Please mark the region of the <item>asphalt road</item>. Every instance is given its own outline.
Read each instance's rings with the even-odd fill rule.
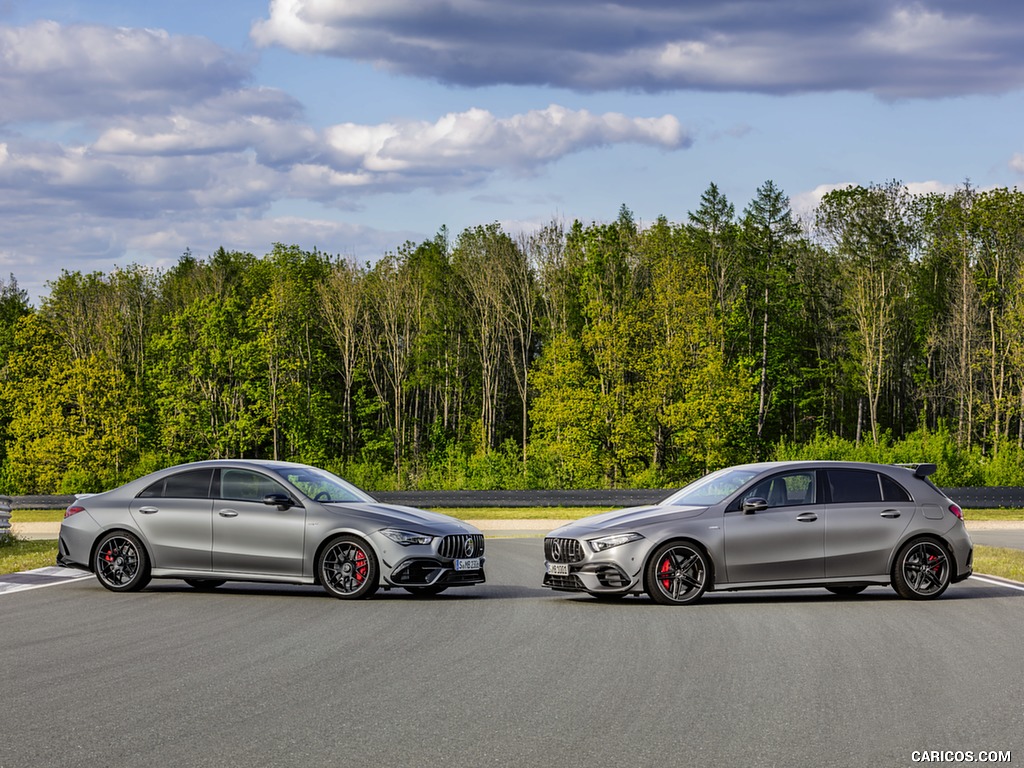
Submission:
[[[1024,666],[1020,636],[1024,626],[1024,592],[973,580],[954,586],[937,602],[900,601],[890,589],[872,588],[854,599],[840,599],[823,590],[711,594],[690,608],[665,608],[636,597],[612,605],[540,589],[541,539],[489,540],[488,584],[424,600],[393,592],[357,604],[333,600],[315,588],[231,584],[206,595],[177,582],[157,582],[143,593],[117,596],[89,580],[0,596],[0,766],[392,766],[873,766],[912,766],[915,750],[999,750],[1024,760]]]

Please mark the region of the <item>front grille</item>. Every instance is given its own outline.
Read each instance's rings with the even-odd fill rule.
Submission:
[[[544,575],[543,585],[556,590],[571,591],[584,591],[583,585],[579,578],[575,575],[563,576],[557,576],[549,574]]]
[[[583,560],[583,551],[581,543],[578,540],[569,538],[546,538],[544,541],[545,558],[551,562],[564,563],[575,563]]]
[[[462,535],[450,535],[443,537],[439,547],[438,554],[442,557],[452,559],[459,559],[481,557],[484,552],[484,536],[480,534],[466,534]]]

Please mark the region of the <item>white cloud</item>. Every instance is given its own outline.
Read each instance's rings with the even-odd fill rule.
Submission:
[[[543,84],[582,90],[641,89],[656,91],[685,89],[758,91],[772,93],[863,90],[889,98],[999,92],[1024,86],[1024,52],[1018,42],[1024,34],[1024,14],[1016,5],[982,0],[957,8],[941,0],[881,0],[869,3],[858,0],[744,2],[740,0],[636,1],[629,3],[595,3],[582,0],[353,0],[343,3],[326,0],[271,0],[268,17],[254,22],[250,36],[258,46],[278,45],[297,51],[365,61],[394,72],[471,86],[497,84]]]
[[[0,26],[0,123],[27,120],[102,118],[118,114],[139,114],[195,102],[241,86],[250,74],[250,58],[227,51],[204,38],[175,36],[159,30],[113,28],[90,25],[63,26],[52,21],[40,21],[24,27]]]

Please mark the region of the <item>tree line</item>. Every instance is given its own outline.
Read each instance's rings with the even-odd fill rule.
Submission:
[[[937,462],[945,485],[1024,483],[1024,193],[1006,189],[913,195],[899,182],[836,190],[825,195],[809,221],[798,221],[784,192],[768,180],[740,213],[713,183],[680,224],[661,217],[645,227],[624,205],[611,223],[552,222],[533,233],[514,236],[492,223],[402,246],[371,264],[279,244],[263,257],[222,248],[204,259],[187,252],[167,271],[135,265],[103,274],[62,271],[36,309],[12,276],[0,285],[0,489],[10,493],[97,491],[168,464],[213,457],[260,457],[303,461],[326,466],[368,488],[478,488],[674,486],[712,469],[745,461],[803,457]]]

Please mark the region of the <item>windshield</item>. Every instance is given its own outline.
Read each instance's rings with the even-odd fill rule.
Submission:
[[[353,485],[325,470],[311,467],[303,467],[287,470],[282,473],[290,483],[311,499],[321,502],[368,502],[373,503],[374,499]]]
[[[708,506],[722,502],[759,473],[755,470],[732,468],[720,470],[705,476],[684,487],[663,501],[661,505],[694,506]]]

